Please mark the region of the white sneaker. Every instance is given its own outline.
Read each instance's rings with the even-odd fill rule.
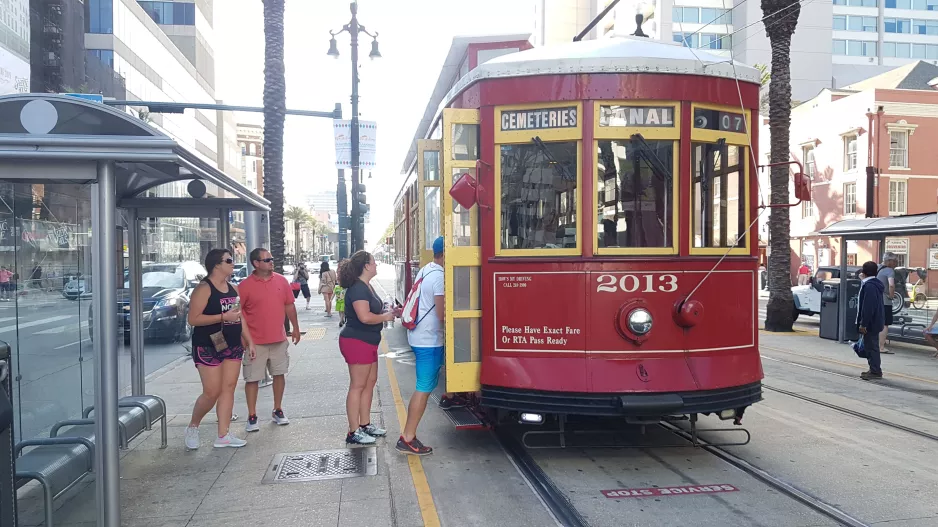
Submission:
[[[223,437],[220,437],[215,439],[214,446],[216,448],[221,448],[228,447],[239,448],[244,446],[248,443],[246,441],[236,437],[232,435],[230,431]]]
[[[259,427],[258,420],[256,416],[249,416],[246,427],[246,432],[254,432],[259,431]]]
[[[376,443],[376,439],[366,433],[362,429],[358,429],[353,433],[348,435],[346,439],[346,443],[352,445],[368,445]]]
[[[187,427],[185,431],[185,445],[187,450],[195,450],[199,448],[200,444],[199,432],[198,427]]]
[[[278,425],[286,425],[290,422],[283,412],[281,408],[272,412],[272,418],[274,422]]]

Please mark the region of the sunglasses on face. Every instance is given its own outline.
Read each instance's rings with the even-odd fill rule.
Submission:
[[[227,264],[231,264],[233,263],[233,259],[231,258],[227,258],[222,261]]]
[[[258,260],[258,261],[266,263],[272,263],[274,260],[274,258],[264,258],[266,259],[262,259]]]

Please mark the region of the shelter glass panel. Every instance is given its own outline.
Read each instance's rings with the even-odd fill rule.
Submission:
[[[692,201],[693,211],[692,220],[693,248],[706,248],[745,247],[745,218],[745,175],[743,164],[746,160],[744,147],[715,143],[694,143],[692,150]]]
[[[11,348],[16,441],[46,434],[54,423],[65,419],[80,418],[83,407],[93,404],[94,390],[94,356],[89,332],[90,308],[92,298],[91,203],[91,186],[66,184],[26,184],[0,181],[0,307],[0,336]]]
[[[578,168],[577,143],[573,141],[549,143],[537,143],[502,145],[500,150],[501,220],[500,244],[502,249],[556,249],[577,247],[577,172]]]
[[[674,141],[599,141],[597,157],[597,194],[598,248],[633,248],[672,247],[674,233],[672,195],[673,189]]]

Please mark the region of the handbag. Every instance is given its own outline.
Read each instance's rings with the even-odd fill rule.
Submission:
[[[854,343],[852,347],[854,351],[858,357],[866,359],[868,358],[864,345],[864,339],[861,337],[858,341]]]
[[[291,283],[291,289],[294,291],[299,291],[301,288],[301,284],[297,281],[295,281]]]

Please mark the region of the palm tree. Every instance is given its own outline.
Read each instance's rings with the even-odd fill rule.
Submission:
[[[300,256],[301,228],[305,226],[312,227],[315,233],[315,224],[319,222],[309,214],[306,210],[301,207],[291,205],[287,209],[284,215],[285,218],[294,222],[295,248],[296,261],[299,262]]]
[[[263,97],[264,112],[264,196],[270,203],[269,225],[270,231],[270,251],[275,261],[275,270],[279,273],[283,273],[283,261],[285,250],[283,183],[283,142],[286,102],[284,54],[284,0],[263,0],[264,12],[265,47],[265,66],[264,71],[265,81]]]
[[[790,159],[791,86],[790,55],[791,41],[799,19],[801,5],[798,0],[761,0],[761,7],[765,18],[765,28],[772,52],[769,91],[770,163],[786,163]],[[767,267],[770,297],[767,306],[765,329],[769,331],[792,331],[794,321],[793,300],[791,289],[790,220],[788,207],[771,208],[768,225],[771,251]],[[789,168],[784,165],[771,167],[770,178],[770,200],[772,204],[789,204]]]

